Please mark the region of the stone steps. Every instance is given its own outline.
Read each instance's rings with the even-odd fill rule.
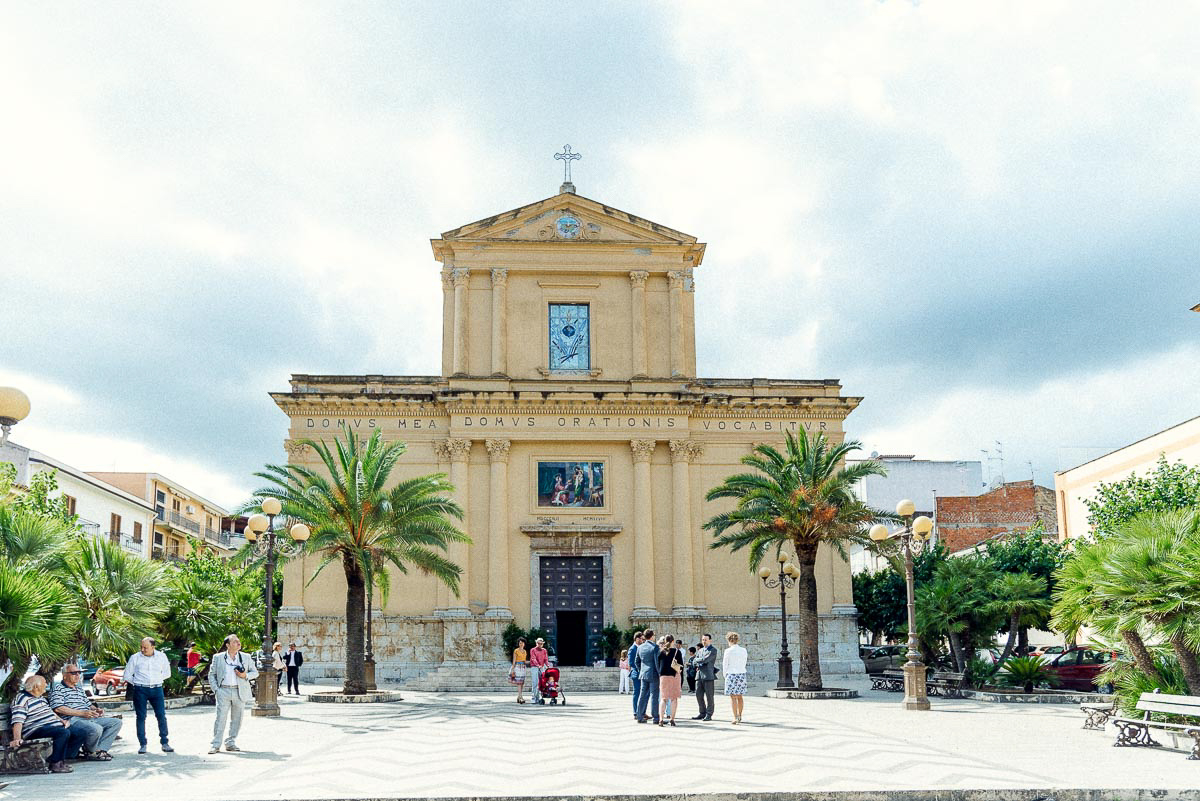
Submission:
[[[435,670],[401,684],[401,689],[426,692],[495,692],[504,693],[515,692],[516,688],[507,681],[508,668],[504,665],[490,668],[474,666],[440,666]],[[565,667],[560,669],[560,685],[564,692],[615,692],[619,684],[619,668]],[[532,688],[527,680],[526,692]]]

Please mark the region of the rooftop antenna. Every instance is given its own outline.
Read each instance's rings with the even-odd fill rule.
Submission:
[[[1029,466],[1031,477],[1031,482],[1036,483],[1036,477],[1035,477],[1033,465],[1031,460],[1027,460],[1027,465]]]
[[[997,452],[1000,465],[1000,470],[999,474],[1002,485],[1005,481],[1004,474],[1004,465],[1003,446],[1000,441],[995,441],[997,448]]]
[[[981,454],[983,454],[983,463],[985,472],[984,481],[984,486],[990,486],[991,478],[991,460],[992,458],[988,449],[980,449]]]

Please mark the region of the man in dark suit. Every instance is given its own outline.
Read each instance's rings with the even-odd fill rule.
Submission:
[[[659,720],[659,689],[660,679],[657,664],[657,657],[660,649],[654,640],[654,631],[648,628],[644,633],[644,642],[638,649],[640,695],[638,701],[636,719],[639,724],[647,721],[646,711],[647,705],[651,705],[653,721],[657,724]]]
[[[629,650],[627,657],[630,673],[632,689],[632,699],[634,718],[638,720],[638,703],[641,693],[640,668],[640,661],[638,657],[638,649],[644,641],[643,632],[639,631],[635,633],[633,643]]]
[[[284,657],[284,663],[286,668],[287,684],[287,692],[291,692],[294,685],[296,695],[300,694],[299,689],[298,674],[299,670],[303,663],[303,657],[302,652],[298,650],[294,642],[289,645],[289,650]]]
[[[692,719],[699,720],[711,721],[713,712],[715,681],[715,663],[717,655],[717,650],[711,643],[711,636],[705,632],[701,640],[701,646],[697,651],[694,661],[696,668],[696,683],[695,692],[699,708],[699,714]]]

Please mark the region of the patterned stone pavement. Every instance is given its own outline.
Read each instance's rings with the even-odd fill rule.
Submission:
[[[207,755],[213,711],[202,707],[171,712],[172,739],[179,753],[135,756],[130,736],[118,743],[113,763],[83,763],[69,776],[7,777],[0,798],[28,801],[135,799],[279,799],[522,796],[554,797],[637,794],[822,792],[932,790],[1090,788],[1165,788],[1167,797],[1191,797],[1200,783],[1200,765],[1174,750],[1112,748],[1113,734],[1083,731],[1078,709],[1045,705],[1012,705],[934,699],[935,710],[925,714],[900,711],[897,695],[870,692],[862,685],[863,698],[841,701],[792,701],[748,697],[744,724],[731,726],[726,700],[718,696],[718,719],[708,724],[682,719],[674,729],[634,724],[628,695],[569,693],[566,707],[518,706],[506,696],[407,693],[401,704],[325,705],[284,698],[282,718],[270,720],[247,717],[239,742],[243,753]],[[694,714],[694,700],[684,697],[683,714]]]

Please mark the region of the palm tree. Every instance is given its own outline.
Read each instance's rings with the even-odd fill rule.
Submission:
[[[1056,572],[1051,622],[1055,629],[1074,641],[1084,627],[1091,626],[1104,638],[1111,640],[1120,638],[1139,669],[1147,676],[1161,683],[1162,677],[1142,634],[1145,622],[1126,600],[1115,598],[1101,589],[1101,583],[1116,543],[1114,539],[1107,537],[1095,542],[1076,542],[1072,553]]]
[[[24,570],[0,561],[0,672],[9,671],[0,692],[0,700],[11,700],[34,654],[40,655],[42,659],[60,659],[66,656],[70,647],[71,618],[66,590],[49,573],[34,569]]]
[[[1192,645],[1198,639],[1196,629],[1200,613],[1200,577],[1179,568],[1182,556],[1200,549],[1200,509],[1192,509],[1144,513],[1122,524],[1110,535],[1113,542],[1112,551],[1097,586],[1098,592],[1126,606],[1132,613],[1139,614],[1160,633],[1174,651],[1191,695],[1200,695],[1200,657]]]
[[[78,532],[77,528],[62,520],[41,515],[34,511],[18,508],[11,505],[0,505],[0,559],[8,564],[29,567],[44,567],[60,556]]]
[[[141,639],[157,629],[159,616],[165,609],[163,597],[166,584],[160,565],[132,554],[107,540],[85,538],[59,559],[53,571],[67,594],[69,617],[68,630],[71,634],[68,657],[83,653],[97,660],[133,653]],[[40,673],[50,679],[64,663],[64,659],[41,659]]]
[[[797,686],[820,689],[822,685],[819,657],[819,640],[815,564],[819,547],[823,544],[836,548],[845,558],[844,543],[863,541],[862,528],[879,519],[890,518],[889,514],[869,508],[853,495],[853,486],[866,476],[886,474],[881,464],[870,459],[848,467],[840,467],[848,455],[862,446],[856,440],[832,446],[823,433],[811,438],[802,429],[797,436],[786,432],[785,454],[768,445],[759,445],[740,461],[757,472],[732,475],[705,495],[708,502],[728,497],[737,500],[732,510],[715,515],[703,525],[715,535],[710,548],[749,549],[749,569],[754,572],[766,554],[790,543],[794,549],[799,573],[796,588],[799,606],[798,631],[800,648],[796,676]]]
[[[457,595],[461,569],[442,554],[451,542],[471,542],[448,518],[463,519],[463,509],[447,495],[454,489],[443,474],[418,476],[386,489],[392,469],[406,449],[404,442],[385,443],[378,431],[362,444],[349,429],[343,438],[334,439],[332,448],[324,442],[304,440],[317,454],[325,471],[298,465],[269,465],[258,475],[272,484],[255,492],[255,498],[277,497],[282,505],[282,515],[307,523],[313,531],[305,549],[323,556],[310,581],[332,562],[340,562],[347,582],[346,615],[347,626],[345,694],[364,694],[365,688],[363,653],[365,588],[376,558],[380,558],[383,572],[390,566],[406,574],[410,565],[445,582]]]
[[[993,610],[1007,618],[1009,627],[1008,637],[1004,649],[996,666],[997,671],[1001,669],[1010,656],[1020,630],[1028,628],[1049,613],[1051,606],[1048,596],[1048,585],[1044,578],[1025,573],[1006,573],[998,576],[991,589],[994,599],[990,604]]]

